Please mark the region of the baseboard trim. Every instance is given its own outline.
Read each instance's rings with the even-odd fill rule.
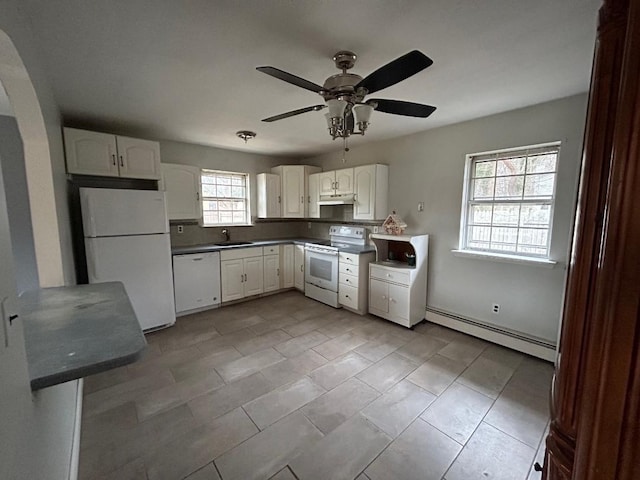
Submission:
[[[425,317],[430,322],[450,328],[513,349],[536,357],[554,363],[556,359],[556,345],[537,339],[529,338],[523,335],[501,329],[497,327],[484,324],[475,320],[469,319],[456,315],[428,308]]]

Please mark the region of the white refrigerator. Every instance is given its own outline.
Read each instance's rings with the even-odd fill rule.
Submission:
[[[170,240],[165,193],[160,191],[93,188],[80,188],[80,195],[89,283],[121,281],[124,285],[142,329],[147,330],[173,325],[176,319],[175,312]]]

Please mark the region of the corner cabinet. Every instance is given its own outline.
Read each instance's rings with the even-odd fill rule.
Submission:
[[[276,244],[275,246],[263,247],[263,292],[266,293],[276,291],[280,289],[280,247]]]
[[[305,288],[305,275],[304,271],[305,265],[305,250],[304,245],[299,245],[295,244],[294,247],[294,287],[300,291],[304,292]]]
[[[370,237],[376,249],[376,261],[369,264],[369,313],[386,319],[410,328],[424,319],[426,311],[427,293],[428,246],[429,235],[402,235],[398,236],[382,234],[371,234]],[[415,265],[410,265],[408,261],[409,256],[415,261]]]
[[[381,164],[373,164],[356,167],[354,168],[353,179],[353,191],[355,195],[353,215],[353,220],[384,220],[388,214],[388,166]]]
[[[75,174],[157,180],[161,179],[160,166],[160,148],[158,142],[83,130],[70,128],[63,128],[67,168],[68,173]]]
[[[189,165],[171,164],[163,164],[161,166],[161,175],[160,190],[166,191],[167,212],[169,220],[176,220],[199,219],[201,215],[200,196],[200,169]]]
[[[257,218],[280,218],[281,214],[281,183],[279,175],[266,173],[261,173],[256,176],[257,180]]]
[[[310,199],[308,192],[308,178],[310,174],[316,173],[322,170],[318,167],[303,165],[283,165],[271,168],[271,173],[280,176],[281,194],[281,207],[280,214],[281,218],[306,218],[308,215]]]

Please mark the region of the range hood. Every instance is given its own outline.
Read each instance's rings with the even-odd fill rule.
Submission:
[[[333,195],[321,196],[317,204],[321,206],[326,205],[351,205],[355,203],[355,194],[347,194],[345,195]]]

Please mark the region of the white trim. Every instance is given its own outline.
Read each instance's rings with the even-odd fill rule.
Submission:
[[[499,254],[494,252],[457,249],[450,250],[454,256],[492,261],[504,263],[510,263],[535,266],[547,268],[554,268],[558,262],[540,257],[529,257],[504,254]]]
[[[556,359],[556,350],[552,345],[547,346],[529,341],[524,338],[519,338],[474,324],[468,323],[461,316],[459,320],[455,316],[443,315],[427,308],[425,316],[427,321],[453,329],[512,349],[553,363]]]
[[[463,186],[458,247],[456,251],[464,253],[478,252],[482,255],[502,262],[501,258],[514,259],[516,263],[520,263],[520,259],[526,259],[530,258],[548,260],[547,256],[551,250],[551,242],[558,178],[558,167],[562,142],[558,141],[544,143],[468,154],[465,157],[464,182]],[[521,253],[517,254],[503,254],[495,250],[487,251],[472,248],[467,246],[468,225],[469,211],[471,203],[470,199],[472,184],[474,160],[478,157],[490,155],[499,156],[503,153],[518,152],[557,146],[556,168],[554,172],[554,183],[552,197],[546,200],[528,199],[523,198],[518,200],[508,199],[504,201],[495,199],[495,182],[494,186],[494,197],[489,200],[475,200],[479,204],[493,205],[497,203],[512,203],[516,204],[537,203],[548,203],[550,207],[549,223],[547,229],[547,255],[543,256],[529,255]],[[555,262],[549,260],[553,266]],[[526,178],[526,172],[522,175]],[[518,231],[521,226],[517,225]]]

